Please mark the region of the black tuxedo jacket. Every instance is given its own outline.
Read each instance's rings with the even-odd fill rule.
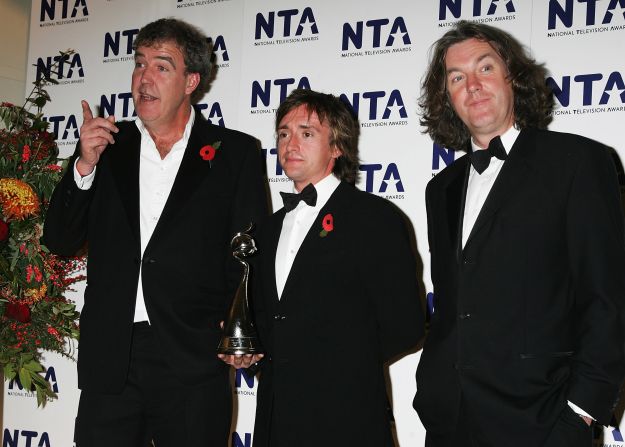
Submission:
[[[260,258],[254,275],[257,286],[254,304],[261,338],[267,353],[260,379],[254,440],[254,446],[344,446],[351,445],[379,447],[392,445],[383,364],[393,357],[415,346],[423,334],[423,314],[420,303],[415,264],[404,220],[390,203],[380,198],[360,191],[345,183],[341,183],[320,212],[297,253],[280,300],[277,295],[275,275],[275,257],[285,212],[284,208],[274,214],[261,229],[258,242]],[[333,216],[334,229],[321,238],[322,220],[329,212]],[[272,415],[278,439],[268,440]]]
[[[107,147],[98,163],[94,183],[88,191],[78,189],[73,178],[72,163],[53,194],[44,227],[44,240],[50,251],[70,256],[88,242],[87,286],[80,323],[81,331],[78,359],[78,376],[80,389],[116,393],[122,389],[126,379],[140,264],[145,302],[149,317],[164,357],[184,384],[209,384],[212,379],[221,386],[227,383],[227,366],[215,356],[220,334],[219,323],[224,317],[241,275],[241,269],[231,255],[230,242],[233,235],[267,213],[267,203],[260,156],[254,139],[244,134],[209,124],[196,112],[196,119],[176,179],[161,216],[142,257],[140,250],[139,203],[139,172],[140,134],[134,122],[120,122],[115,144]],[[204,160],[199,153],[203,145],[222,141],[213,161]]]
[[[435,309],[417,373],[417,392],[414,404],[427,430],[437,435],[454,429],[461,400],[475,420],[471,421],[496,446],[541,446],[569,399],[602,423],[608,423],[625,370],[624,349],[625,257],[623,219],[614,165],[606,148],[595,142],[575,135],[527,129],[520,132],[463,248],[461,244],[462,218],[470,163],[468,156],[462,157],[431,180],[426,192]]]

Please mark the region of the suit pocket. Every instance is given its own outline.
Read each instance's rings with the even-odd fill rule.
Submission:
[[[574,351],[555,351],[557,352],[537,353],[523,353],[519,354],[521,359],[529,359],[546,358],[550,358],[571,357],[574,353]]]
[[[549,390],[559,389],[565,385],[570,377],[571,370],[569,358],[573,355],[573,351],[557,351],[545,353],[520,354],[521,358],[520,365],[522,374],[519,378],[521,384],[531,385],[532,390],[530,394],[533,392],[539,395]]]

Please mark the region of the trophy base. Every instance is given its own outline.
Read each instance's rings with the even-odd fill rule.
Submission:
[[[219,354],[236,355],[254,354],[261,353],[262,349],[257,339],[253,337],[224,337],[220,342],[217,351]]]

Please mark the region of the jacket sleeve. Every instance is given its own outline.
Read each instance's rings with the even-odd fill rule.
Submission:
[[[97,181],[98,175],[97,171],[94,182],[89,190],[82,190],[78,188],[73,176],[73,165],[79,151],[77,147],[76,154],[71,158],[64,176],[54,190],[46,215],[43,231],[43,241],[47,248],[55,254],[66,256],[73,256],[82,248],[87,239],[87,223],[89,206]]]
[[[566,219],[566,234],[568,243],[569,261],[575,288],[575,308],[577,319],[577,348],[573,358],[568,400],[581,408],[602,424],[608,424],[615,406],[619,389],[625,373],[625,323],[625,243],[623,217],[619,190],[614,165],[605,147],[595,147],[594,143],[588,143],[577,165],[569,197]]]
[[[370,237],[362,242],[363,271],[361,279],[365,284],[376,313],[381,352],[384,362],[416,346],[424,334],[424,313],[421,304],[415,257],[412,251],[406,223],[398,211],[389,202],[382,207],[376,207],[372,210],[368,224]]]

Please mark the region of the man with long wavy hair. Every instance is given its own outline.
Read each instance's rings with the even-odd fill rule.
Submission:
[[[422,125],[437,144],[470,152],[434,177],[426,189],[428,232],[435,300],[429,332],[417,373],[417,393],[413,404],[427,430],[426,446],[592,446],[592,423],[609,424],[625,369],[623,342],[625,282],[625,245],[623,219],[615,168],[606,146],[580,136],[547,131],[554,100],[545,84],[546,70],[532,59],[512,36],[494,27],[461,21],[435,43],[421,98]]]

